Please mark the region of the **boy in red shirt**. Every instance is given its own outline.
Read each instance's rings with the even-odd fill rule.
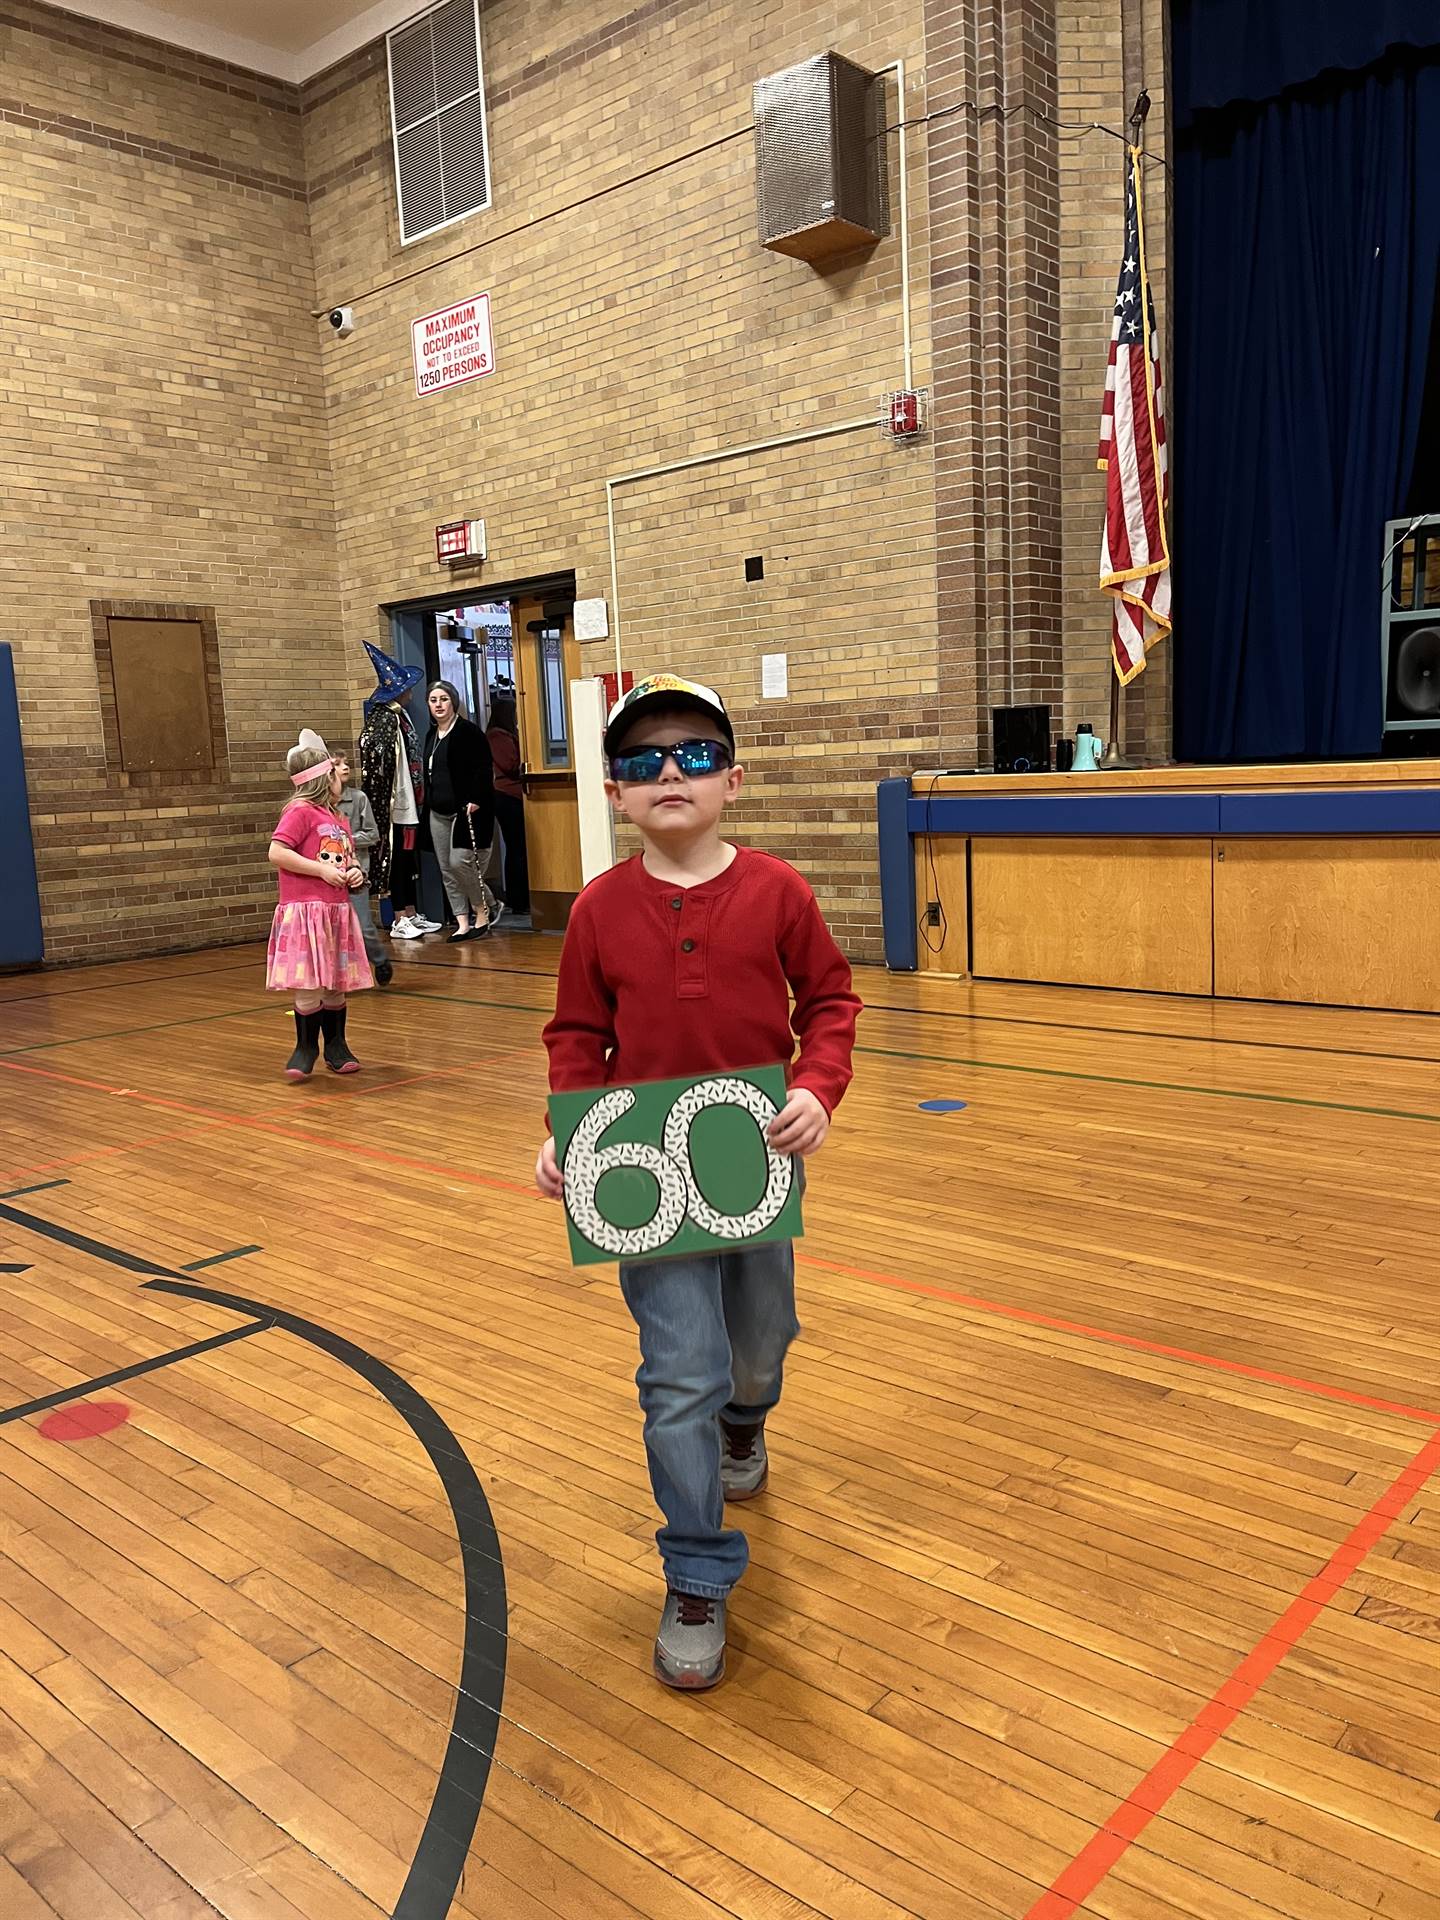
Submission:
[[[644,851],[591,883],[574,904],[561,961],[554,1016],[545,1031],[551,1091],[571,1091],[782,1063],[789,1069],[790,1098],[769,1129],[776,1151],[807,1156],[820,1148],[849,1079],[859,999],[809,886],[793,868],[767,854],[732,845],[720,837],[721,814],[743,784],[731,724],[718,694],[696,683],[661,674],[635,685],[611,710],[604,740],[611,803],[640,830]],[[668,1587],[654,1654],[656,1676],[670,1686],[705,1689],[724,1677],[726,1597],[746,1569],[745,1535],[724,1527],[724,1503],[759,1495],[769,1476],[763,1422],[781,1395],[784,1356],[796,1332],[793,1245],[785,1241],[718,1254],[621,1263],[620,1288],[639,1330],[642,1363],[637,1376],[652,1486],[665,1523],[656,1534]],[[537,1159],[536,1182],[546,1197],[559,1198],[563,1184],[552,1137]]]

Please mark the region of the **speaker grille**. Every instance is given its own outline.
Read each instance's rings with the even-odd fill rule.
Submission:
[[[1384,679],[1384,739],[1386,751],[1417,751],[1415,741],[1429,742],[1424,751],[1440,749],[1440,513],[1387,523],[1384,532],[1384,596],[1381,621],[1381,648]]]
[[[1440,626],[1409,628],[1394,644],[1395,675],[1394,682],[1395,704],[1404,716],[1434,719],[1440,713]]]
[[[773,250],[812,260],[878,240],[886,230],[884,89],[875,76],[832,51],[760,80],[754,90],[758,215],[761,244]]]

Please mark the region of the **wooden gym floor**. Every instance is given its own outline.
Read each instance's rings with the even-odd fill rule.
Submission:
[[[289,1014],[263,995],[254,947],[0,981],[0,1871],[4,1920],[439,1920],[452,1911],[482,1920],[1059,1920],[1073,1913],[1116,1920],[1433,1920],[1440,1907],[1440,1027],[1432,1020],[866,976],[857,1082],[813,1180],[800,1268],[804,1333],[773,1430],[773,1490],[743,1514],[755,1562],[733,1605],[730,1678],[706,1698],[671,1696],[648,1675],[659,1595],[627,1322],[611,1271],[569,1268],[559,1214],[531,1194],[555,941],[398,950],[395,987],[354,1004],[359,1080],[285,1084]]]

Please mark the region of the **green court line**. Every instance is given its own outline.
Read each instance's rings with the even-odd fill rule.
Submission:
[[[279,1010],[289,1012],[289,1003],[278,995],[274,1006],[250,1007],[201,1016],[195,1016],[126,1029],[112,1030],[0,1050],[0,1058],[36,1051],[91,1044],[158,1031],[243,1017],[257,1017]],[[525,1004],[472,999],[468,997],[429,993],[406,990],[399,998],[405,999],[450,1001],[459,1004],[528,1012],[548,1017],[549,1009]]]
[[[424,1000],[525,1012],[548,1019],[552,1011],[550,1007],[530,1004],[476,999],[466,996],[407,990],[403,997],[407,999]]]
[[[1064,1069],[1015,1064],[856,1045],[855,1052],[890,1058],[925,1061],[970,1067],[979,1070],[1073,1080],[1135,1089],[1177,1092],[1370,1116],[1440,1123],[1440,1114],[1310,1099],[1303,1097],[1144,1080]],[[470,1005],[484,1005],[548,1016],[549,1010],[516,1003],[476,1001],[464,996],[418,993],[410,997]]]
[[[1395,1119],[1440,1123],[1440,1114],[1329,1101],[1269,1093],[1135,1079],[1074,1070],[1014,1064],[862,1046],[856,1046],[855,1052],[899,1059],[918,1060],[968,1067],[979,1070],[1080,1081],[1126,1088],[1165,1091]]]
[[[978,1070],[1066,1080],[1144,1090],[1163,1091],[1368,1116],[1440,1124],[1440,1114],[1316,1099],[1296,1096],[1129,1078],[1067,1069],[1000,1062],[858,1045],[855,1053],[960,1066]],[[102,1041],[165,1029],[243,1017],[257,1017],[274,1009],[263,1007],[242,1009],[121,1030],[0,1050],[0,1057]],[[399,998],[526,1013],[547,1020],[551,1009],[533,1004],[489,1000],[406,988]]]
[[[129,1037],[167,1029],[242,1017],[253,1017],[272,1010],[264,1007],[239,1009],[203,1016],[195,1016],[126,1029],[113,1030],[11,1048],[0,1049],[0,1057],[70,1046],[99,1043],[121,1037]]]

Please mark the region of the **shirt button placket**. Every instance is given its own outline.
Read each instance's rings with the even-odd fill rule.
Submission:
[[[707,910],[706,903],[679,897],[675,903],[680,907],[681,915],[677,929],[676,979],[678,992],[687,997],[699,997],[706,991],[707,974],[704,941],[704,926]]]

